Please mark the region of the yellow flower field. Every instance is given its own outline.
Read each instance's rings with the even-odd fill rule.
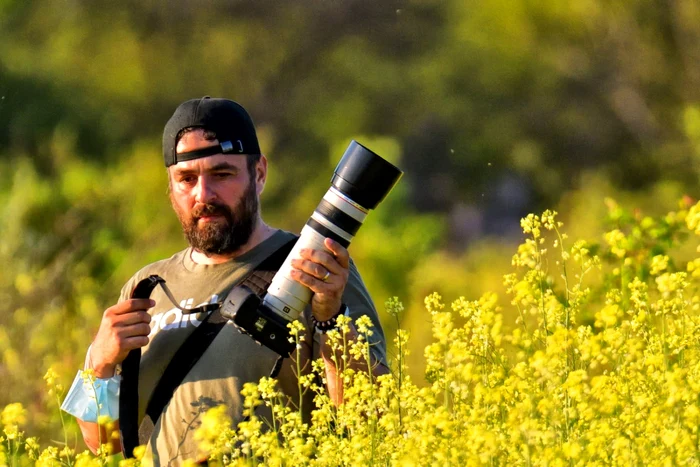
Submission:
[[[248,419],[234,427],[221,408],[208,412],[196,435],[213,465],[331,466],[342,465],[528,465],[699,465],[700,457],[700,205],[685,200],[678,210],[656,219],[626,212],[608,200],[614,227],[597,241],[568,240],[554,211],[528,216],[520,222],[526,237],[513,256],[513,271],[504,277],[508,297],[487,292],[477,299],[461,297],[448,305],[435,293],[424,301],[432,322],[433,342],[425,348],[426,382],[413,381],[406,372],[407,333],[399,329],[394,339],[393,374],[374,379],[365,372],[342,371],[345,387],[344,404],[336,410],[319,384],[323,374],[300,378],[300,386],[317,394],[310,424],[303,422],[300,411],[287,402],[270,378],[244,387]],[[0,450],[1,465],[105,465],[118,462],[106,455],[75,454],[67,442],[47,447],[21,430],[29,414],[20,404],[9,404],[2,412],[3,435]],[[369,350],[366,337],[373,331],[365,320],[354,323],[365,339],[349,347],[335,331],[335,344],[347,358],[336,363],[342,367],[347,360],[364,358]],[[397,298],[386,302],[386,310],[400,322],[403,306]],[[267,421],[255,415],[254,408],[262,403],[272,407],[273,419]],[[55,375],[46,376],[51,391],[59,394],[63,389],[54,385]],[[140,462],[132,460],[121,463],[134,466]]]

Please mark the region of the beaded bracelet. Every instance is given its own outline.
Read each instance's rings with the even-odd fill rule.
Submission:
[[[337,318],[341,315],[347,315],[348,309],[347,305],[341,304],[340,308],[336,314],[327,320],[323,321],[318,321],[312,314],[311,319],[315,329],[320,332],[324,334],[331,330],[335,329],[337,326]]]

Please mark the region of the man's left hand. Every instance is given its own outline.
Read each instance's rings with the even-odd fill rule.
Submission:
[[[348,280],[349,272],[349,255],[347,249],[335,241],[327,237],[323,243],[327,250],[305,249],[300,250],[300,258],[292,260],[291,264],[293,268],[290,274],[293,279],[312,290],[314,294],[312,301],[312,313],[317,321],[325,321],[333,317],[338,311],[341,305],[343,292]]]

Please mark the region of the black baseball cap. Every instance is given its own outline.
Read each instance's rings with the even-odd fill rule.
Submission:
[[[165,127],[163,135],[163,154],[166,167],[185,161],[216,154],[261,154],[253,121],[245,109],[239,104],[231,100],[206,96],[200,99],[189,100],[179,105]],[[209,148],[185,153],[176,154],[177,137],[181,130],[192,127],[202,128],[215,133],[220,145]]]

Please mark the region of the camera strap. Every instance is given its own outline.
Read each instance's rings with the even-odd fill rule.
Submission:
[[[122,378],[120,400],[120,430],[123,455],[128,458],[133,457],[133,449],[139,445],[148,444],[158,419],[178,387],[228,321],[220,314],[220,305],[215,310],[208,314],[178,349],[169,363],[149,399],[144,417],[137,429],[138,411],[138,383],[141,352],[140,348],[132,350],[122,364]],[[299,236],[295,237],[280,247],[252,270],[237,286],[245,286],[261,297],[265,294],[271,283],[273,278],[291,251]],[[147,290],[149,296],[157,284],[151,277],[138,284],[134,292]],[[149,288],[140,287],[141,283],[148,281]],[[160,279],[162,287],[164,281]],[[135,292],[132,297],[137,298]]]

